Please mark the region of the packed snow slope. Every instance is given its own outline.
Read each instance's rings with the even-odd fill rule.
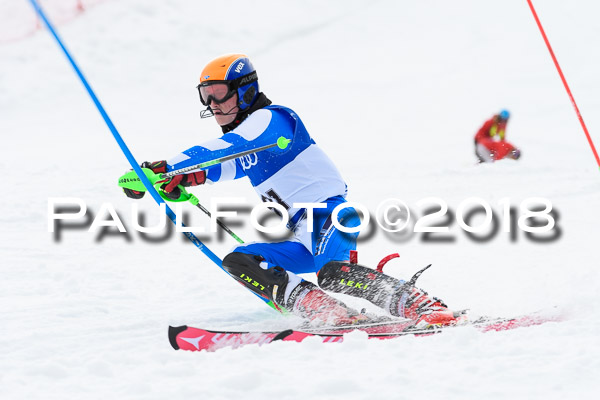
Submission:
[[[482,334],[467,327],[436,336],[371,342],[358,332],[341,344],[322,344],[315,340],[204,353],[174,352],[167,341],[167,325],[244,329],[288,327],[296,322],[278,315],[228,277],[179,233],[156,243],[145,242],[133,228],[130,200],[117,188],[117,179],[130,166],[52,37],[45,31],[0,47],[0,127],[4,194],[1,198],[0,285],[0,399],[154,399],[177,398],[230,399],[391,399],[438,398],[533,399],[594,398],[600,387],[598,242],[600,237],[600,173],[572,107],[525,1],[302,1],[218,2],[171,0],[105,1],[58,29],[137,161],[162,159],[221,134],[213,119],[200,120],[196,84],[203,65],[224,52],[248,53],[258,71],[262,91],[275,102],[295,109],[317,142],[337,164],[349,186],[349,197],[374,211],[382,200],[398,197],[419,214],[418,200],[433,196],[443,199],[454,212],[467,197],[481,197],[499,214],[498,200],[507,197],[516,208],[527,197],[546,197],[559,214],[554,241],[534,242],[518,229],[514,240],[502,230],[482,244],[469,239],[454,220],[449,229],[453,242],[427,243],[419,233],[399,241],[377,227],[359,243],[359,260],[372,267],[389,252],[402,254],[385,268],[389,274],[403,279],[431,262],[434,266],[420,278],[418,285],[455,308],[495,316],[509,316],[541,310],[565,312],[567,321],[512,331]],[[600,145],[600,51],[597,1],[535,1],[541,19],[593,138]],[[81,198],[95,217],[105,202],[116,208],[129,233],[100,236],[84,228],[61,231],[60,240],[48,230],[48,198]],[[503,107],[512,111],[506,137],[522,149],[523,159],[476,167],[472,139],[480,124]],[[238,181],[194,189],[207,206],[214,197],[247,197],[250,206],[259,202],[248,182]],[[222,258],[236,243],[225,235],[199,235]],[[262,239],[243,218],[231,220],[235,232],[248,241]],[[158,210],[149,197],[137,202],[151,224],[158,221]],[[186,209],[193,225],[207,225],[207,218],[191,206]]]

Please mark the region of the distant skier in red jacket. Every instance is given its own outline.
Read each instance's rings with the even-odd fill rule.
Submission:
[[[510,114],[507,110],[503,110],[495,115],[484,123],[475,136],[475,152],[480,163],[485,162],[492,162],[506,158],[516,160],[520,158],[520,150],[505,140],[505,135],[506,127]]]

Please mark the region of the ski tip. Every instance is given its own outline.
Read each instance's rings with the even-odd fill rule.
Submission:
[[[175,350],[179,350],[180,348],[178,344],[176,339],[178,334],[186,330],[188,326],[183,326],[175,327],[169,326],[168,333],[169,341],[171,345]]]

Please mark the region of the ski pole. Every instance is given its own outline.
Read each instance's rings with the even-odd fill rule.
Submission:
[[[239,237],[228,227],[221,221],[218,218],[216,221],[219,226],[237,241],[241,244],[242,244],[246,243]],[[209,218],[212,218],[210,211],[209,211],[199,203],[198,204],[197,202],[196,207],[203,211]]]
[[[197,169],[206,168],[233,159],[272,148],[276,146],[281,149],[285,149],[291,141],[282,136],[274,143],[240,152],[230,155],[168,172],[160,174],[156,174],[148,168],[141,168],[145,175],[153,185],[162,180]],[[119,179],[119,186],[138,191],[145,191],[145,185],[141,185],[141,180],[138,176],[136,171],[130,171]],[[201,210],[208,216],[212,218],[210,211],[200,204],[198,199],[192,194],[188,193],[184,186],[178,185],[181,192],[180,198],[175,201],[188,201]],[[240,238],[223,223],[217,219],[217,224],[237,241],[242,244],[245,242]],[[174,201],[167,197],[163,196],[163,192],[157,187],[159,193],[166,201]]]
[[[205,208],[202,204],[200,204],[199,200],[195,195],[191,194],[186,191],[185,187],[178,185],[183,194],[189,196],[188,200],[191,204],[195,206],[205,213],[208,217],[212,219],[212,215],[209,210]],[[221,221],[217,218],[216,223],[232,237],[241,244],[246,243],[238,236],[228,227]]]
[[[206,168],[229,160],[238,158],[247,155],[272,148],[276,146],[281,149],[285,149],[291,141],[282,136],[278,138],[276,143],[271,144],[252,149],[223,157],[175,170],[165,173],[161,174],[160,177],[162,179],[172,177],[176,175],[182,174],[193,170]]]
[[[151,169],[145,168],[141,168],[143,174],[149,181],[154,188],[165,201],[174,202],[183,202],[187,201],[201,210],[210,217],[212,217],[211,213],[203,206],[199,203],[199,199],[194,195],[188,192],[184,186],[180,185],[176,186],[179,190],[179,197],[175,199],[169,196],[161,187],[164,183],[164,174],[156,174]],[[147,189],[134,169],[126,173],[119,179],[118,184],[121,187],[136,191],[145,192]],[[245,242],[234,233],[223,223],[217,219],[217,224],[228,233],[241,244]]]
[[[125,143],[102,105],[70,53],[66,48],[55,29],[36,0],[29,0],[35,11],[48,29],[50,33],[54,38],[73,68],[105,122],[123,153],[143,184],[147,191],[149,191],[154,200],[160,205],[164,202],[160,195],[154,187],[135,159],[133,155]],[[222,260],[207,247],[191,232],[183,232],[188,239],[213,262],[226,273],[231,276],[222,266]],[[178,222],[175,213],[166,204],[165,211],[174,224]],[[275,310],[279,308],[271,301],[248,289],[252,293],[262,300]]]
[[[187,201],[202,211],[212,219],[212,213],[199,203],[199,199],[194,195],[188,192],[184,186],[180,185],[176,186],[179,190],[179,197],[176,199],[168,196],[161,187],[164,183],[163,178],[164,174],[157,174],[147,168],[142,168],[143,173],[164,200],[172,202],[182,202]],[[119,180],[118,185],[121,187],[132,190],[145,192],[146,188],[142,183],[136,172],[132,170],[124,174]],[[244,244],[244,241],[240,238],[224,224],[224,223],[217,219],[216,221],[218,225],[240,243]]]

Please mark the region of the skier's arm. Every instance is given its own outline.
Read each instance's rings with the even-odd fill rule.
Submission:
[[[235,160],[228,160],[228,161],[209,167],[206,171],[206,181],[209,183],[238,179],[246,175],[239,163]]]
[[[216,150],[211,150],[220,147],[228,150],[233,149],[230,154],[236,154],[235,148],[229,143],[222,140],[222,138],[215,141],[211,141],[199,146],[195,146],[179,154],[167,162],[167,172],[183,168],[203,162],[223,157],[229,155],[220,149]],[[234,160],[229,160],[222,163],[216,164],[202,170],[194,170],[204,172],[208,183],[238,179],[245,175],[240,165]]]
[[[490,130],[493,124],[493,118],[488,120],[487,120],[479,130],[474,138],[478,141],[482,140],[483,139],[491,137]]]
[[[256,112],[259,116],[252,119],[254,123],[244,126],[247,128],[238,133],[231,132],[219,138],[191,148],[182,152],[170,160],[151,163],[143,163],[142,168],[150,168],[154,173],[159,174],[181,169],[208,161],[223,158],[277,142],[278,136],[274,133],[278,130],[269,129],[271,118],[271,110],[261,110]],[[232,159],[206,168],[193,170],[185,174],[176,175],[164,181],[161,188],[167,195],[172,194],[173,198],[179,198],[180,194],[178,189],[179,185],[186,187],[235,179],[245,176],[243,168],[237,160]],[[125,188],[124,190],[127,196],[136,199],[142,198],[144,193]]]
[[[168,171],[179,169],[195,165],[211,160],[222,158],[249,150],[276,143],[280,135],[280,130],[274,128],[277,124],[271,110],[262,109],[255,112],[241,125],[235,130],[224,135],[220,138],[212,140],[186,150],[170,160],[168,164]],[[240,163],[235,160],[231,160],[226,162],[214,165],[206,169],[208,182],[214,182],[235,179],[246,176]],[[274,149],[264,151],[278,151]]]

